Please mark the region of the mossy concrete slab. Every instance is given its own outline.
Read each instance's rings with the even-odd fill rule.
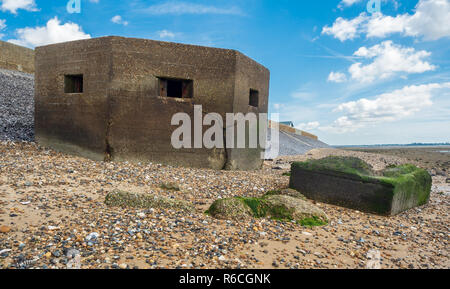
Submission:
[[[269,192],[269,193],[259,198],[253,198],[239,197],[216,200],[210,207],[207,212],[213,217],[219,219],[230,219],[239,221],[251,218],[269,218],[282,221],[293,221],[301,225],[308,226],[322,226],[328,224],[328,219],[325,213],[319,208],[301,198],[299,194],[295,197],[288,195],[281,195]]]
[[[237,198],[230,198],[226,199],[220,199],[215,201],[210,207],[207,213],[217,219],[243,221],[252,218],[253,214],[250,208],[241,199]]]
[[[134,208],[147,209],[151,208],[160,209],[170,209],[184,211],[188,212],[192,212],[196,209],[192,205],[184,201],[165,198],[158,196],[150,194],[142,194],[123,191],[115,190],[107,194],[105,198],[105,204],[111,207]]]
[[[296,162],[292,164],[290,183],[290,187],[299,191],[308,198],[318,201],[367,212],[383,215],[395,215],[411,208],[426,204],[429,199],[432,180],[428,172],[412,165],[392,166],[380,172],[374,172],[370,166],[358,158],[348,157],[328,157],[323,159],[304,162]]]

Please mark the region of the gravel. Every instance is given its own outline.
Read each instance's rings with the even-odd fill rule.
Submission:
[[[238,196],[247,197],[258,197],[269,191],[286,188],[290,177],[285,176],[291,161],[321,158],[331,155],[359,156],[378,169],[397,163],[417,162],[394,156],[327,149],[313,150],[302,156],[287,157],[265,162],[263,170],[246,172],[224,171],[173,167],[148,163],[135,164],[98,162],[66,155],[25,142],[0,142],[0,224],[11,228],[0,234],[0,268],[194,268],[222,269],[227,268],[356,268],[376,267],[389,268],[450,268],[449,243],[450,198],[439,187],[445,185],[446,176],[434,176],[430,204],[388,218],[321,203],[313,204],[326,212],[330,222],[327,226],[310,228],[291,223],[267,219],[253,219],[243,222],[217,220],[204,213],[214,199]],[[106,195],[116,189],[139,193],[148,193],[175,200],[187,201],[195,206],[196,210],[192,212],[161,208],[148,209],[109,207],[104,203]],[[180,190],[176,191],[161,188],[163,183],[177,183]],[[448,171],[448,166],[430,164],[430,168]],[[287,169],[272,169],[275,163]]]
[[[34,141],[34,76],[30,74],[7,70],[0,69],[0,140],[27,141]]]

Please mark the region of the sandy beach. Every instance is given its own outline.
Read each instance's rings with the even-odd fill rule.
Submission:
[[[262,170],[249,172],[216,171],[203,169],[176,168],[157,164],[104,163],[66,155],[41,148],[32,143],[1,142],[0,150],[0,268],[65,268],[72,265],[66,256],[69,249],[76,250],[80,255],[79,264],[81,268],[355,268],[367,268],[378,253],[380,268],[450,268],[449,233],[450,155],[435,148],[351,149],[353,150],[318,149],[301,156],[282,158],[266,162]],[[361,157],[376,169],[381,169],[390,164],[413,163],[428,170],[433,177],[433,187],[429,204],[392,217],[383,217],[325,204],[315,203],[329,216],[328,226],[310,228],[291,223],[262,219],[243,222],[216,220],[203,213],[215,199],[236,196],[260,196],[269,190],[287,188],[289,180],[287,175],[291,161],[325,157],[329,155],[348,155]],[[145,210],[107,207],[104,203],[106,194],[115,189],[141,193],[149,193],[190,202],[195,206],[195,212],[191,213],[155,208]],[[165,183],[177,183],[182,191],[171,191],[160,187]]]

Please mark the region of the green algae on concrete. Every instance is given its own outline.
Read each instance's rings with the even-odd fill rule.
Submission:
[[[141,194],[128,192],[124,191],[116,190],[115,191],[108,193],[105,199],[105,204],[111,207],[121,207],[125,208],[128,207],[146,209],[152,208],[159,209],[171,209],[190,212],[194,211],[194,207],[188,203],[180,200],[175,200],[161,197],[150,194]]]
[[[431,188],[431,177],[427,171],[410,164],[398,166],[391,166],[380,172],[375,172],[371,166],[358,158],[350,157],[328,157],[322,159],[303,162],[296,162],[292,164],[291,170],[290,187],[299,191],[308,198],[327,203],[382,215],[394,215],[414,207],[428,203]]]
[[[243,220],[251,218],[253,215],[252,211],[241,199],[235,198],[229,198],[227,199],[220,199],[215,201],[206,212],[208,214],[218,219],[222,219]]]
[[[299,192],[297,190],[291,189],[287,188],[289,189],[276,190],[270,191],[265,194],[265,196],[278,195],[283,195],[290,196],[296,198],[302,199],[303,200],[307,200],[307,198]]]
[[[322,210],[300,198],[298,198],[288,195],[282,195],[276,194],[277,191],[269,192],[261,198],[239,197],[216,200],[210,207],[207,213],[215,218],[222,219],[244,220],[250,217],[259,218],[269,218],[282,221],[294,221],[299,224],[307,226],[319,226],[326,225],[328,221],[326,214]]]
[[[331,156],[325,158],[303,162],[294,162],[292,167],[299,167],[310,170],[329,171],[347,174],[364,175],[369,175],[373,173],[373,170],[371,166],[358,158],[352,157],[347,157]]]

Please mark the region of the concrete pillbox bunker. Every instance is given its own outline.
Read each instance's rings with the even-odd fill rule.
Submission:
[[[51,45],[36,48],[35,126],[37,143],[64,152],[98,160],[135,161],[147,161],[174,165],[239,170],[259,169],[262,165],[261,149],[174,149],[171,144],[171,134],[177,127],[171,125],[172,115],[185,111],[193,120],[194,105],[202,105],[203,113],[215,112],[221,115],[225,122],[226,113],[268,113],[269,70],[237,51],[148,40],[117,37],[103,37]],[[203,127],[204,132],[209,127]]]

